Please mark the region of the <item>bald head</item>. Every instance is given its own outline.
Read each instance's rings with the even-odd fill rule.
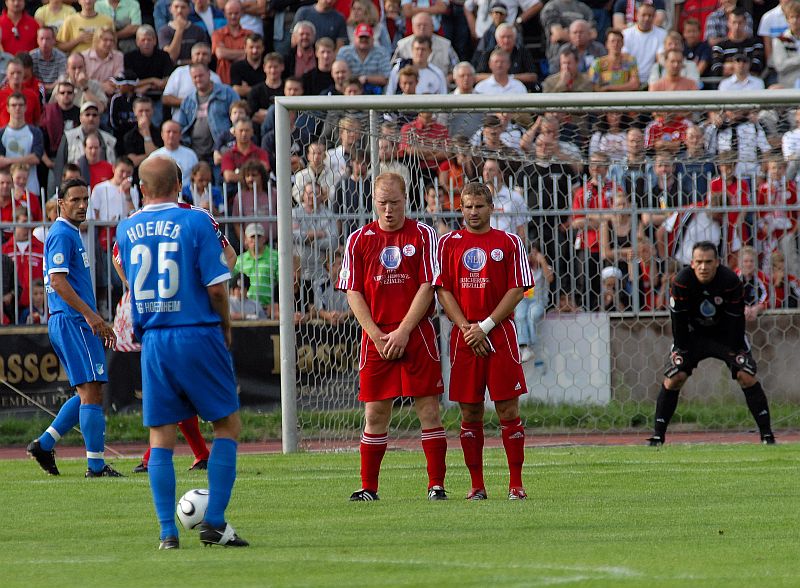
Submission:
[[[155,156],[144,160],[139,168],[140,188],[144,199],[149,203],[155,200],[162,200],[177,201],[177,197],[180,190],[180,184],[177,165],[171,158]]]

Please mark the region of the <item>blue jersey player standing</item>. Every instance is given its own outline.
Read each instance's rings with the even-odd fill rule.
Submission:
[[[28,452],[48,474],[58,475],[53,448],[62,435],[79,423],[84,438],[88,463],[86,478],[122,476],[104,461],[105,423],[102,404],[102,383],[108,381],[103,344],[111,348],[117,340],[113,330],[97,313],[88,255],[81,241],[79,226],[86,220],[89,198],[87,185],[82,179],[67,180],[61,187],[58,202],[61,213],[47,234],[44,251],[45,261],[44,275],[50,313],[48,328],[50,340],[68,376],[71,385],[77,388],[77,393],[64,404],[50,427],[27,447]]]
[[[231,332],[226,281],[231,276],[217,236],[204,212],[178,207],[177,200],[180,189],[176,165],[171,159],[156,157],[142,163],[139,173],[144,208],[118,225],[117,238],[122,276],[131,286],[133,328],[142,344],[143,421],[150,429],[151,454],[148,471],[156,513],[161,527],[159,549],[179,548],[178,531],[175,523],[176,483],[173,462],[177,423],[195,414],[212,423],[215,436],[208,462],[209,502],[205,518],[199,527],[201,543],[240,547],[248,545],[224,519],[236,475],[237,441],[241,426],[232,360],[229,350]]]

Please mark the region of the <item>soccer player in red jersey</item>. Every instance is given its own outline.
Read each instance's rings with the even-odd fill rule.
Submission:
[[[402,175],[384,172],[376,179],[373,191],[373,205],[379,219],[353,232],[348,238],[337,288],[346,291],[349,304],[363,331],[359,360],[359,400],[365,403],[365,427],[360,446],[362,488],[351,495],[350,501],[378,501],[378,481],[381,463],[387,447],[388,430],[393,402],[396,397],[413,397],[415,410],[422,426],[422,446],[426,457],[429,480],[428,499],[443,500],[447,498],[444,488],[445,462],[447,442],[440,415],[439,398],[443,388],[436,334],[430,319],[434,307],[432,282],[435,274],[437,233],[432,227],[405,217],[406,187]]]
[[[482,460],[484,437],[483,424],[485,391],[487,387],[500,419],[502,438],[510,470],[509,499],[514,500],[527,498],[522,482],[525,434],[519,414],[518,398],[527,391],[513,319],[514,309],[523,296],[523,292],[533,286],[533,277],[524,245],[519,236],[492,228],[490,222],[493,206],[492,194],[486,185],[471,183],[463,188],[461,204],[466,228],[444,235],[439,242],[439,272],[434,281],[439,300],[453,324],[450,343],[451,375],[449,389],[450,400],[459,402],[462,418],[460,438],[466,464],[470,472],[472,488],[466,498],[473,500],[486,499]]]

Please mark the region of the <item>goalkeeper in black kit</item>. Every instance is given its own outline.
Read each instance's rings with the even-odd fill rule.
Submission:
[[[654,434],[648,441],[650,446],[661,446],[664,442],[668,425],[676,409],[680,390],[697,365],[704,359],[716,358],[725,362],[742,389],[749,409],[758,426],[762,443],[774,444],[767,398],[756,376],[757,370],[745,332],[744,304],[742,283],[733,271],[721,265],[716,246],[708,241],[699,241],[693,247],[690,267],[685,268],[676,275],[671,286],[670,305],[673,336],[673,345],[656,406]]]

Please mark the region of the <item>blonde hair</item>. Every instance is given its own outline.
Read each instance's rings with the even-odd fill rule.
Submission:
[[[109,26],[102,26],[97,28],[94,32],[92,40],[92,48],[95,50],[100,40],[104,34],[109,33],[111,34],[114,42],[114,46],[112,50],[116,49],[117,40],[117,36],[114,28]]]
[[[373,193],[377,193],[379,187],[385,184],[390,184],[396,186],[405,196],[406,188],[405,179],[400,174],[393,172],[382,172],[375,180]]]
[[[370,26],[374,26],[378,23],[379,17],[378,11],[374,4],[369,0],[353,0],[351,4],[351,10],[350,15],[347,21],[347,25],[369,24]],[[365,16],[364,19],[357,22],[354,17],[352,9],[354,5],[361,5],[365,12]]]

